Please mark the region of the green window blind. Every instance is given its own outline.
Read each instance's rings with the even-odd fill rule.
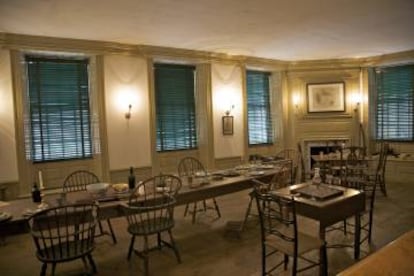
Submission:
[[[28,80],[29,121],[30,131],[30,147],[28,155],[35,162],[40,162],[71,159],[87,158],[92,156],[92,149],[90,120],[88,66],[88,60],[80,60],[60,59],[30,56],[26,56]]]
[[[269,144],[273,143],[272,125],[270,105],[269,84],[270,73],[266,72],[254,71],[248,70],[246,74],[247,80],[247,107],[248,125],[249,145]]]
[[[197,147],[196,123],[195,104],[195,66],[164,64],[155,64],[154,73],[155,82],[156,120],[157,143],[156,147],[157,151],[166,151],[192,149]]]
[[[378,140],[410,141],[414,141],[414,112],[413,108],[414,96],[414,65],[405,65],[403,66],[376,68],[375,72],[376,80],[375,84],[377,92],[376,129],[376,136]]]

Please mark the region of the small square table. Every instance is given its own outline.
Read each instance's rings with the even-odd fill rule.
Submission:
[[[307,187],[311,187],[313,185],[309,183],[301,183],[276,190],[273,192],[279,195],[293,196],[295,200],[296,204],[295,206],[297,214],[313,219],[319,222],[319,236],[321,240],[325,240],[325,229],[329,226],[354,216],[355,220],[354,253],[354,258],[359,260],[360,252],[360,213],[365,210],[365,196],[363,191],[339,186],[320,184],[320,189],[326,188],[341,191],[334,196],[330,196],[325,199],[314,197],[308,195],[302,196],[298,191]],[[323,251],[321,251],[320,253],[322,258]]]

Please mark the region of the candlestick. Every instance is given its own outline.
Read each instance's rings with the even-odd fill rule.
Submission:
[[[39,182],[39,186],[40,190],[43,190],[44,189],[44,185],[43,180],[42,172],[40,169],[38,173]]]

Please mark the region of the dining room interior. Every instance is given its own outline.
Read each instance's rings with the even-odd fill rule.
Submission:
[[[411,233],[408,243],[413,245],[414,209],[414,42],[414,3],[408,0],[344,1],[266,1],[260,4],[246,1],[151,1],[147,3],[127,0],[115,4],[109,1],[78,1],[54,2],[36,0],[32,1],[0,1],[0,271],[4,275],[34,275],[51,270],[57,275],[80,275],[88,267],[98,275],[263,275],[268,265],[265,249],[272,248],[281,254],[281,265],[274,273],[295,273],[297,258],[299,267],[303,266],[302,252],[320,264],[300,274],[307,275],[397,274],[408,275],[414,268],[408,258],[414,254],[390,243]],[[94,231],[94,246],[74,254],[83,261],[50,260],[34,243],[46,217],[66,205],[91,203],[100,206],[89,231]],[[270,218],[312,237],[315,251],[286,251],[266,233],[267,205],[278,204],[282,211]],[[91,219],[95,206],[84,205],[86,215],[79,225]],[[301,235],[292,237],[292,248],[305,244]],[[135,214],[154,216],[155,225]],[[321,180],[314,179],[317,170]],[[80,238],[75,234],[68,239]]]

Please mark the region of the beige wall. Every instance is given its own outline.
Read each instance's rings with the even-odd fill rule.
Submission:
[[[16,144],[15,135],[14,106],[13,102],[12,79],[10,57],[9,51],[4,50],[0,50],[0,183],[5,182],[12,182],[18,180],[17,159]]]
[[[150,120],[147,62],[144,58],[120,55],[106,55],[104,59],[105,101],[108,142],[109,160],[110,170],[115,170],[124,169],[131,166],[136,167],[140,167],[151,166]],[[130,120],[125,118],[125,114],[128,110],[128,104],[132,104]]]
[[[242,79],[242,74],[240,66],[233,64],[227,64],[213,63],[211,67],[212,75],[212,91],[213,113],[214,137],[215,158],[219,158],[240,156],[244,156],[244,129],[243,120],[244,113]],[[222,118],[225,114],[225,111],[230,109],[233,104],[234,106],[230,115],[234,117],[234,135],[223,135],[222,130]]]

